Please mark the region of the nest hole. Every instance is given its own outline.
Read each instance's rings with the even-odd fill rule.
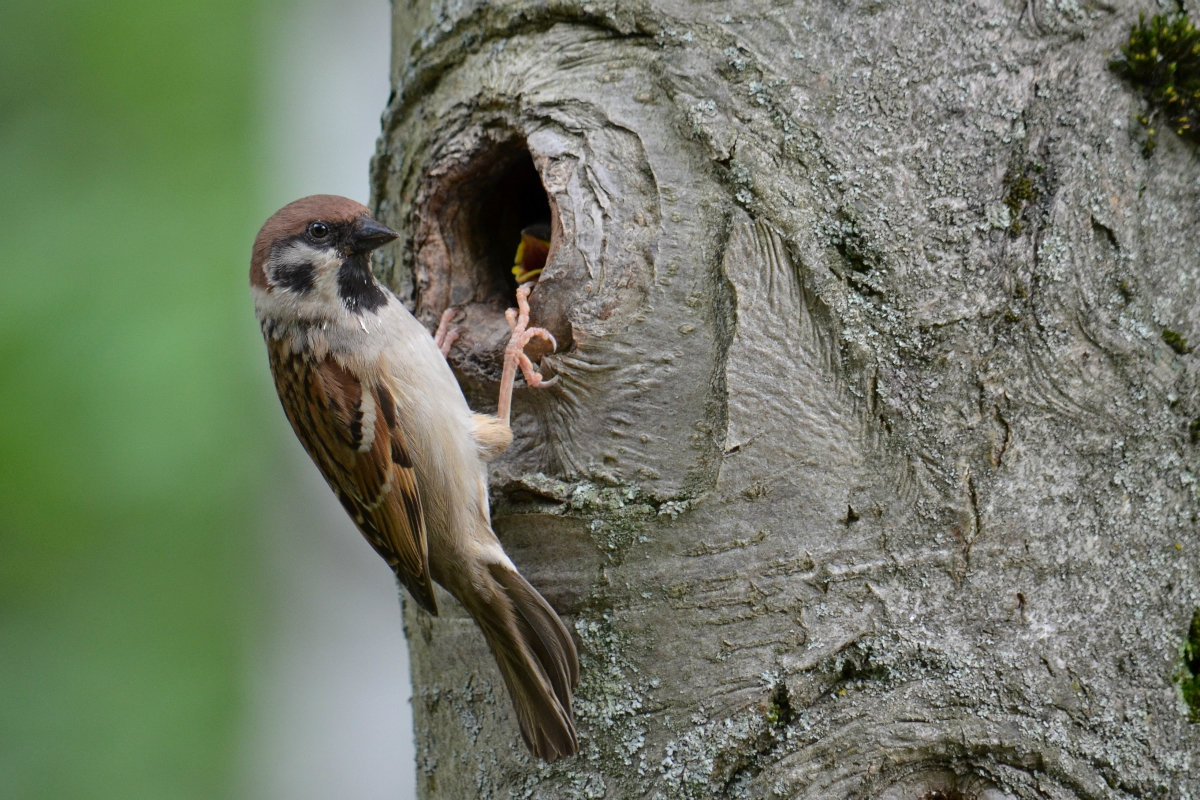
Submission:
[[[459,166],[437,176],[424,212],[424,235],[419,257],[426,278],[419,304],[429,317],[436,318],[448,306],[458,306],[463,312],[457,323],[461,334],[451,358],[460,368],[481,378],[493,379],[499,376],[500,356],[510,333],[503,312],[515,306],[518,280],[513,268],[520,262],[521,281],[536,279],[552,248],[553,209],[525,139],[515,137],[487,144]],[[536,294],[531,301],[533,324],[540,325]],[[528,353],[540,357],[532,344]]]
[[[483,303],[501,310],[512,306],[517,283],[513,270],[523,230],[541,234],[549,242],[551,213],[550,203],[525,141],[509,140],[478,154],[456,178],[453,192],[458,201],[444,204],[443,208],[449,212],[441,225],[453,274],[452,302],[457,303]]]

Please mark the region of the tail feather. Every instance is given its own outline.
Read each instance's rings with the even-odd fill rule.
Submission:
[[[549,762],[577,753],[578,745],[571,709],[572,691],[578,680],[578,659],[574,644],[561,620],[547,602],[527,581],[508,565],[493,563],[486,568],[494,583],[495,594],[474,615],[484,633],[503,676],[513,702],[523,738],[531,752]]]
[[[489,565],[489,571],[505,590],[515,607],[524,638],[534,650],[541,666],[550,680],[556,696],[564,708],[570,711],[572,692],[578,681],[578,661],[574,643],[561,620],[545,599],[518,573],[499,564]]]

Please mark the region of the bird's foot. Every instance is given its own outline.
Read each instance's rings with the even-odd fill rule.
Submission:
[[[510,341],[506,347],[496,415],[507,425],[510,418],[511,400],[516,370],[520,369],[529,387],[546,388],[557,382],[558,376],[548,380],[543,378],[524,351],[525,346],[536,337],[550,342],[552,350],[557,348],[557,342],[551,333],[543,328],[529,328],[529,310],[528,297],[533,284],[519,286],[516,293],[518,308],[506,310],[505,315],[511,330]]]
[[[525,353],[524,348],[533,340],[539,338],[551,343],[551,352],[557,348],[555,337],[546,329],[538,327],[528,327],[530,311],[528,301],[528,296],[532,289],[532,285],[523,285],[517,288],[516,297],[519,308],[506,310],[505,316],[511,330],[510,340],[505,351],[505,372],[514,371],[519,367],[529,387],[542,388],[554,385],[559,380],[557,376],[548,380],[543,377]]]
[[[451,348],[460,335],[459,329],[451,326],[452,320],[458,313],[460,309],[456,306],[451,306],[442,313],[437,330],[434,336],[434,342],[441,352],[444,358],[448,356]]]

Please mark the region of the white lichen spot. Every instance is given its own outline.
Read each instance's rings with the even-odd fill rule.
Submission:
[[[728,64],[736,70],[740,72],[745,70],[747,66],[747,61],[741,54],[737,47],[731,46],[722,51]]]

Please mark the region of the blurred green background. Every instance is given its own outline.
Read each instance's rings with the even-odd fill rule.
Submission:
[[[271,156],[262,121],[263,33],[282,4],[221,0],[204,3],[6,1],[0,9],[0,207],[3,281],[0,293],[0,659],[0,798],[227,798],[245,786],[244,748],[255,678],[246,678],[264,608],[281,603],[263,583],[269,499],[279,504],[279,482],[296,480],[298,457],[271,392],[245,281],[250,245],[263,218],[288,199],[263,186]],[[385,588],[388,615],[400,617],[389,579],[372,571]],[[370,112],[375,123],[385,94]]]
[[[0,217],[4,223],[3,286],[0,290],[0,538],[5,556],[0,564],[0,797],[221,797],[230,791],[241,702],[238,662],[256,552],[254,530],[268,453],[264,422],[275,409],[261,402],[256,371],[263,368],[243,275],[259,212],[253,125],[255,3],[224,1],[197,3],[7,1],[0,13]]]

